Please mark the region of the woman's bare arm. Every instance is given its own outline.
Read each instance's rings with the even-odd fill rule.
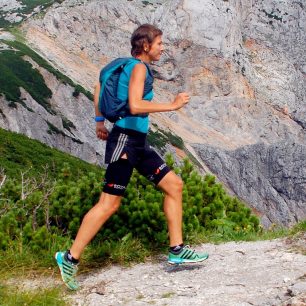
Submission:
[[[176,110],[187,104],[190,98],[187,93],[179,93],[176,97],[173,102],[167,103],[156,103],[147,101],[142,99],[143,95],[144,86],[146,75],[146,66],[141,63],[135,66],[132,72],[129,84],[129,107],[132,114],[150,113],[157,112],[163,112]]]
[[[96,134],[99,139],[106,140],[108,137],[109,132],[105,126],[104,121],[102,122],[96,122]],[[103,116],[103,114],[99,111],[98,107],[100,90],[100,83],[97,83],[94,88],[94,102],[95,112],[95,116]]]

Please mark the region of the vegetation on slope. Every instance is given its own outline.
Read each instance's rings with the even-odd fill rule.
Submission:
[[[48,99],[51,98],[52,94],[51,90],[47,87],[41,74],[35,69],[33,69],[31,64],[22,58],[23,54],[17,51],[4,50],[0,54],[0,67],[1,71],[0,78],[0,92],[4,94],[7,100],[13,102],[9,105],[14,108],[15,106],[14,102],[24,103],[21,99],[20,87],[24,88],[36,101],[44,107],[47,111],[52,112]]]
[[[49,100],[52,96],[52,92],[46,85],[43,78],[38,70],[33,68],[31,64],[23,58],[26,55],[33,59],[39,66],[44,68],[57,77],[58,80],[75,88],[73,95],[76,96],[80,93],[82,93],[92,100],[93,96],[81,86],[74,83],[67,77],[54,68],[45,60],[36,53],[30,48],[21,42],[17,41],[1,41],[12,48],[11,50],[2,50],[0,53],[0,67],[1,71],[0,78],[0,93],[4,94],[7,100],[11,101],[10,106],[14,107],[16,102],[20,103],[26,106],[20,97],[20,87],[24,88],[30,95],[50,113],[54,113],[50,105]]]
[[[47,254],[55,247],[69,243],[74,236],[84,215],[98,199],[102,188],[103,173],[100,169],[23,136],[1,130],[0,144],[2,173],[0,177],[1,186],[0,205],[0,247],[4,253],[13,248],[23,251],[34,252],[32,258],[48,258]],[[200,176],[187,159],[181,167],[175,167],[172,158],[168,157],[168,164],[181,176],[185,183],[183,195],[184,215],[184,231],[187,240],[195,234],[207,231],[216,231],[222,234],[229,232],[238,232],[243,233],[256,232],[260,229],[258,218],[252,214],[250,209],[236,198],[228,196],[222,186],[215,181],[212,175]],[[154,246],[167,246],[167,229],[162,207],[163,197],[161,192],[155,188],[150,182],[135,171],[126,192],[122,207],[118,213],[112,217],[95,239],[96,246],[93,256],[104,258],[111,248],[107,250],[105,248],[123,239],[129,241],[135,239],[148,249]],[[103,240],[103,248],[98,247]]]
[[[28,17],[38,13],[39,12],[45,12],[48,7],[55,3],[60,3],[64,1],[65,0],[19,0],[20,5],[19,7],[13,8],[8,11],[5,10],[0,8],[0,28],[9,28],[17,24],[18,24]],[[9,20],[8,16],[12,14],[16,14],[16,17],[19,17],[20,21]]]
[[[71,175],[77,178],[81,176],[85,173],[92,172],[98,175],[101,171],[100,168],[85,162],[79,159],[55,149],[52,149],[46,145],[36,140],[31,139],[21,134],[10,132],[0,128],[0,166],[9,179],[20,181],[21,177],[21,173],[27,173],[27,177],[32,178],[39,178],[47,166],[48,175],[54,179],[59,176],[66,164],[69,164]]]
[[[52,274],[56,267],[52,256],[55,252],[69,248],[84,215],[98,199],[101,191],[104,171],[73,157],[50,148],[36,141],[15,133],[11,133],[0,129],[0,225],[0,276],[2,280],[18,276],[29,277],[35,273]],[[82,269],[86,269],[110,262],[123,263],[134,261],[142,261],[151,254],[167,247],[168,238],[165,219],[162,209],[163,195],[147,179],[134,172],[120,210],[106,224],[86,250],[83,259]],[[184,182],[183,198],[184,214],[184,230],[186,243],[198,243],[208,241],[249,240],[247,239],[271,238],[290,233],[284,230],[272,233],[262,232],[258,219],[241,201],[226,194],[221,184],[217,184],[213,175],[200,176],[187,159],[181,167],[175,167],[173,159],[169,156],[167,160],[168,165],[181,176]],[[28,304],[31,300],[35,305],[46,304],[55,305],[60,302],[61,291],[54,289],[49,289],[39,292],[14,292],[10,286],[0,284],[0,300],[5,301],[5,305]],[[292,233],[306,230],[306,221],[294,229]]]

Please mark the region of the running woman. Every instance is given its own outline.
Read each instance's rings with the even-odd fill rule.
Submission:
[[[165,163],[163,159],[148,145],[146,140],[149,127],[149,113],[172,111],[178,110],[188,103],[190,99],[189,95],[184,92],[178,94],[173,101],[166,103],[155,103],[150,101],[154,98],[152,90],[143,97],[145,82],[147,78],[153,78],[148,63],[159,60],[164,50],[161,30],[151,24],[145,24],[138,27],[131,36],[131,52],[133,59],[125,67],[120,76],[118,87],[118,97],[129,102],[130,115],[116,121],[110,133],[104,124],[103,114],[99,113],[98,106],[100,84],[95,85],[94,98],[96,121],[96,132],[98,139],[107,140],[105,157],[105,161],[108,165],[105,176],[103,191],[98,202],[88,211],[83,220],[76,237],[70,249],[64,252],[57,252],[55,256],[64,282],[71,290],[77,290],[79,285],[75,277],[77,272],[80,257],[85,248],[105,223],[118,209],[134,168],[141,174],[145,176],[164,192],[164,202],[163,207],[167,222],[170,242],[168,262],[172,264],[199,262],[208,258],[208,254],[200,254],[183,244],[182,225],[182,198],[183,182]]]

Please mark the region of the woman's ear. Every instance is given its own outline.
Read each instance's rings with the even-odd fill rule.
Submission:
[[[150,45],[146,42],[144,42],[143,47],[144,52],[148,53],[150,49]]]

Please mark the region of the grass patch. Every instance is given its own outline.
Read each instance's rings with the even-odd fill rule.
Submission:
[[[53,134],[65,136],[65,133],[59,129],[51,123],[48,121],[46,121],[48,126],[48,130],[47,133],[51,135]]]
[[[57,267],[54,260],[54,254],[58,251],[64,249],[68,249],[71,245],[72,241],[66,237],[54,236],[51,243],[49,243],[48,249],[43,252],[36,252],[28,245],[26,245],[19,240],[10,243],[10,245],[5,251],[0,249],[0,279],[3,280],[13,278],[27,278],[32,277],[35,275],[49,276],[53,274]]]
[[[244,241],[249,241],[270,240],[279,238],[287,236],[288,234],[288,230],[283,228],[280,229],[267,231],[263,231],[259,233],[248,233],[239,231],[235,232],[236,231],[225,233],[221,233],[216,231],[209,233],[205,234],[207,235],[207,240],[212,243],[217,243],[215,244],[233,241],[239,242]]]
[[[174,295],[176,294],[173,292],[168,292],[161,295],[163,296],[160,297],[165,298],[169,298],[173,296]]]
[[[76,126],[71,121],[64,117],[62,117],[62,121],[63,127],[71,132],[71,129],[76,129]]]
[[[39,177],[47,166],[49,175],[55,178],[60,174],[63,167],[68,163],[73,176],[77,178],[83,174],[81,173],[93,172],[97,174],[101,174],[101,168],[83,161],[68,154],[62,152],[56,149],[53,149],[42,143],[36,140],[31,139],[21,134],[10,132],[0,128],[0,164],[8,177],[20,180],[20,172],[27,172],[28,176]],[[32,157],[34,153],[35,158]]]
[[[302,221],[297,224],[289,230],[289,234],[292,235],[294,235],[301,232],[306,232],[306,220]]]
[[[26,39],[23,33],[20,29],[20,28],[16,26],[13,26],[8,29],[8,31],[13,35],[14,35],[16,40],[22,43],[26,43]]]
[[[16,290],[16,287],[10,286],[0,286],[0,305],[11,306],[47,306],[69,305],[61,298],[61,290],[57,288],[47,289],[38,289],[34,291],[22,291]]]
[[[154,132],[155,131],[149,130],[147,137],[149,144],[153,146],[154,147],[158,148],[162,151],[164,152],[165,150],[163,149],[166,145],[168,141],[164,134],[159,131],[158,130]]]
[[[22,0],[20,1],[25,7],[20,10],[21,13],[27,14],[32,13],[35,8],[39,6],[44,6],[42,7],[46,8],[52,5],[55,1],[53,0]]]
[[[131,235],[127,235],[121,239],[117,241],[113,241],[95,242],[89,245],[84,255],[84,269],[90,269],[96,266],[101,268],[101,265],[115,264],[119,264],[124,266],[128,266],[132,263],[138,263],[143,262],[152,255],[152,250],[148,247],[144,246],[138,239],[134,239],[129,236]]]
[[[290,246],[290,248],[293,252],[303,254],[301,255],[306,255],[306,246],[305,242],[306,234],[306,220],[299,223],[290,230],[286,241]]]
[[[272,225],[269,229],[265,230],[262,227],[261,231],[257,232],[233,231],[216,230],[204,232],[196,232],[191,235],[189,234],[187,238],[190,244],[213,243],[217,244],[224,243],[234,241],[238,242],[247,241],[257,241],[270,240],[287,237],[291,238],[302,233],[306,233],[306,220],[300,222],[291,228],[287,228],[279,226]]]
[[[11,26],[12,24],[8,21],[3,18],[2,17],[1,15],[0,22],[0,28],[7,28]]]

